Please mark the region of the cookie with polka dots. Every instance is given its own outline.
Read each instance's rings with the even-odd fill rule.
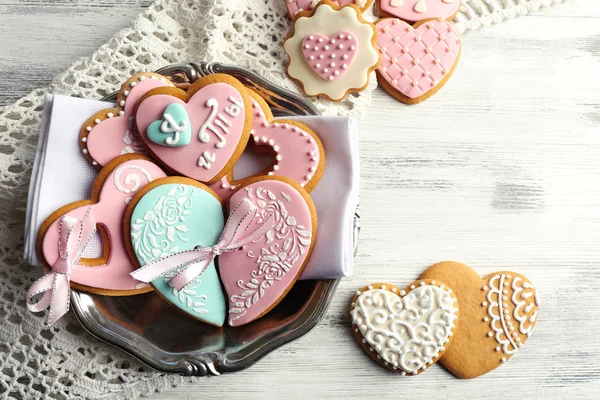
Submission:
[[[115,158],[121,155],[135,153],[146,154],[145,147],[138,136],[133,124],[134,112],[138,101],[150,90],[161,87],[174,87],[173,83],[167,78],[155,73],[143,72],[134,75],[121,86],[116,101],[116,107],[103,110],[95,114],[84,123],[80,131],[79,142],[81,150],[85,158],[97,168],[101,169]]]
[[[410,376],[422,373],[441,358],[451,346],[459,323],[459,307],[457,298],[452,289],[439,280],[421,279],[402,289],[386,283],[375,283],[358,290],[352,300],[350,313],[352,322],[352,330],[355,337],[369,356],[388,369],[405,376]]]
[[[421,279],[443,280],[455,289],[461,313],[460,324],[453,341],[440,362],[451,372],[459,378],[473,378],[491,371],[500,366],[521,350],[524,344],[531,336],[538,318],[539,297],[534,285],[523,275],[513,272],[502,271],[491,273],[482,279],[474,270],[463,264],[455,262],[443,262],[432,266],[421,275]]]
[[[459,11],[461,0],[377,0],[377,7],[381,15],[387,17],[395,17],[410,23],[414,23],[425,19],[436,18],[440,18],[446,20],[452,19]]]
[[[311,11],[299,12],[295,18],[292,32],[283,45],[289,59],[287,71],[289,76],[298,82],[308,96],[320,96],[333,101],[342,101],[349,93],[360,92],[368,86],[371,73],[379,66],[380,56],[375,47],[378,35],[374,25],[363,18],[360,8],[352,4],[340,6],[329,1],[323,0]]]

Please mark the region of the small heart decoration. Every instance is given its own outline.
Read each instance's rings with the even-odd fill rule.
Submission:
[[[138,153],[145,154],[146,150],[133,126],[133,115],[138,101],[150,90],[161,87],[175,87],[168,79],[160,75],[152,73],[140,73],[133,76],[122,85],[118,95],[116,108],[102,110],[91,117],[84,123],[80,132],[80,146],[84,157],[96,167],[100,169],[105,166],[116,157],[126,154]]]
[[[314,243],[317,228],[316,209],[308,193],[294,181],[285,178],[261,177],[255,179],[235,192],[229,201],[230,208],[246,199],[253,203],[257,208],[257,217],[254,222],[257,226],[272,215],[274,220],[273,227],[258,240],[246,245],[239,251],[225,253],[219,256],[218,262],[221,279],[227,293],[229,304],[229,325],[234,327],[246,324],[259,318],[275,307],[291,288],[300,275],[310,256]],[[252,230],[254,226],[249,226],[248,231]]]
[[[273,156],[273,164],[257,174],[238,180],[234,178],[232,170],[218,182],[210,186],[224,202],[228,201],[235,189],[243,185],[250,180],[258,176],[282,176],[293,180],[302,186],[307,192],[311,192],[318,184],[325,168],[325,150],[317,134],[305,125],[293,120],[273,120],[273,115],[266,101],[259,95],[249,90],[249,94],[252,104],[253,120],[251,134],[251,146],[256,146],[257,151],[266,152]]]
[[[377,0],[377,6],[383,16],[390,17],[396,17],[410,23],[418,22],[425,19],[438,18],[449,20],[453,18],[459,11],[461,0]]]
[[[153,142],[159,145],[169,147],[181,147],[190,144],[191,140],[191,125],[189,117],[185,108],[180,104],[173,103],[168,105],[165,110],[161,119],[151,123],[147,130],[148,139]]]
[[[415,104],[426,99],[435,93],[445,85],[455,68],[461,53],[461,43],[458,31],[452,23],[444,20],[427,20],[419,22],[412,27],[406,22],[393,18],[388,18],[377,21],[376,26],[379,32],[377,47],[382,57],[382,61],[377,70],[379,81],[388,92],[398,99],[408,104]]]
[[[132,278],[129,274],[137,268],[129,257],[123,235],[123,220],[127,206],[134,194],[150,182],[166,176],[164,172],[146,156],[133,154],[118,157],[109,163],[100,173],[94,183],[90,200],[79,201],[63,206],[46,219],[40,229],[37,240],[37,247],[40,258],[48,268],[56,263],[60,255],[59,245],[60,225],[63,217],[67,216],[81,220],[88,211],[92,213],[102,237],[103,253],[98,259],[80,259],[70,276],[71,286],[84,291],[112,296],[129,295],[152,291],[151,287]]]
[[[316,33],[306,36],[302,42],[302,51],[304,58],[313,71],[325,80],[334,81],[343,76],[353,63],[358,53],[358,41],[356,35],[347,31],[341,31],[329,37]]]
[[[382,283],[369,285],[357,291],[352,301],[351,308],[352,329],[355,337],[367,353],[376,361],[387,368],[402,375],[416,375],[424,371],[439,360],[449,348],[458,324],[459,311],[454,293],[448,286],[437,280],[418,280],[404,289],[400,289],[393,285]]]
[[[187,92],[174,88],[160,88],[149,91],[140,101],[135,114],[135,124],[141,138],[151,154],[171,172],[210,184],[216,182],[230,170],[241,155],[249,138],[252,120],[251,111],[251,104],[243,85],[233,77],[221,74],[202,77],[191,85]],[[188,116],[192,135],[191,142],[187,145],[176,147],[163,143],[159,144],[149,137],[149,127],[157,121],[163,120],[166,108],[176,105],[184,109]],[[163,132],[159,136],[165,136]],[[173,137],[173,133],[167,136]]]
[[[535,286],[524,276],[514,272],[501,271],[490,274],[483,279],[471,268],[463,264],[455,262],[443,262],[434,265],[425,271],[420,278],[442,280],[455,288],[461,313],[461,322],[452,345],[446,352],[441,362],[447,369],[459,378],[473,378],[491,371],[507,361],[520,350],[531,335],[537,321],[539,300]]]
[[[206,186],[191,179],[178,177],[171,177],[157,180],[148,185],[133,198],[125,216],[125,240],[128,245],[129,253],[139,266],[143,267],[154,261],[177,253],[191,250],[197,247],[212,246],[216,244],[224,227],[224,217],[221,201],[215,193]],[[177,291],[170,280],[180,269],[174,270],[153,280],[151,284],[164,299],[185,313],[199,320],[217,326],[222,326],[226,316],[226,303],[214,262],[213,260],[197,279],[184,289]]]

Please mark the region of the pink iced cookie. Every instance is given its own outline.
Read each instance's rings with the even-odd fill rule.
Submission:
[[[159,161],[170,171],[209,184],[217,181],[230,170],[241,155],[249,138],[252,120],[251,111],[251,104],[244,87],[238,80],[227,75],[216,74],[200,78],[186,92],[176,88],[160,88],[152,90],[142,98],[135,113],[135,124],[141,138],[154,158]]]
[[[299,12],[312,10],[321,0],[285,0],[287,5],[288,10],[292,18]],[[374,0],[333,0],[332,3],[340,6],[349,5],[355,5],[359,7],[361,11],[367,10],[372,4]]]
[[[408,104],[416,104],[428,98],[438,91],[447,81],[451,75],[458,61],[461,50],[461,43],[458,31],[452,23],[444,20],[428,20],[417,23],[414,27],[401,20],[393,18],[379,20],[376,25],[379,32],[377,46],[382,56],[382,61],[377,71],[380,84],[391,94],[399,100]]]
[[[168,79],[160,75],[152,73],[140,73],[135,75],[122,85],[117,98],[116,108],[102,110],[88,119],[80,131],[80,147],[85,157],[97,168],[101,168],[120,155],[134,153],[145,153],[145,148],[139,139],[133,127],[133,115],[137,103],[147,91],[160,87],[175,87]]]
[[[44,264],[48,267],[54,265],[58,259],[60,252],[59,237],[61,220],[66,216],[82,221],[86,213],[90,211],[102,238],[102,256],[92,259],[82,258],[74,267],[70,277],[71,285],[82,290],[109,295],[128,295],[146,292],[151,290],[150,286],[134,279],[129,275],[138,267],[130,260],[123,237],[123,220],[127,206],[134,194],[148,183],[156,179],[166,177],[165,173],[145,155],[124,155],[110,162],[100,173],[93,186],[91,200],[84,200],[69,204],[56,211],[43,223],[38,236],[38,249]]]
[[[250,92],[253,120],[251,134],[253,146],[257,146],[257,151],[264,150],[273,156],[273,163],[260,173],[236,181],[232,171],[210,186],[224,202],[228,201],[235,189],[250,179],[261,175],[280,176],[294,180],[308,192],[312,191],[318,183],[325,168],[325,152],[322,144],[317,134],[305,125],[293,120],[281,120],[273,121],[273,116],[267,103],[257,94]]]
[[[460,0],[378,0],[378,8],[383,15],[389,17],[396,17],[408,22],[412,23],[431,18],[451,19],[457,14],[460,6]]]
[[[358,53],[358,40],[351,32],[343,31],[328,37],[317,33],[306,36],[302,42],[303,54],[305,60],[313,70],[316,73],[325,80],[333,81],[343,76],[352,65]]]
[[[308,194],[295,182],[278,178],[260,178],[240,189],[230,198],[229,205],[233,207],[245,198],[251,201],[258,209],[258,218],[252,223],[258,226],[272,214],[274,218],[273,227],[261,238],[246,245],[239,251],[224,253],[218,258],[220,276],[228,296],[229,304],[229,326],[238,326],[246,324],[264,315],[277,305],[297,280],[310,256],[316,235],[317,223],[314,205]],[[253,231],[251,226],[247,231]]]

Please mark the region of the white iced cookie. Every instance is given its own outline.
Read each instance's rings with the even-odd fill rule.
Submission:
[[[451,289],[441,282],[430,280],[421,280],[411,284],[404,290],[392,285],[381,283],[369,285],[356,292],[352,301],[351,308],[352,329],[356,338],[371,357],[387,368],[402,375],[416,375],[424,371],[444,354],[455,332],[458,318],[458,302]]]
[[[379,65],[380,55],[376,49],[377,31],[374,25],[364,20],[359,8],[354,5],[339,6],[326,0],[317,5],[313,11],[299,13],[294,23],[293,31],[284,44],[284,48],[289,57],[288,74],[300,83],[305,93],[310,96],[324,96],[333,101],[341,101],[349,93],[364,90],[368,84],[370,75]]]

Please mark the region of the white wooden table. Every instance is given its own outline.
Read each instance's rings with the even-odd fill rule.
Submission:
[[[574,0],[555,8],[465,35],[462,62],[445,89],[420,106],[405,107],[378,90],[371,109],[360,124],[362,173],[361,196],[363,225],[354,276],[343,281],[324,321],[309,334],[269,356],[246,372],[215,378],[153,396],[157,399],[228,398],[312,398],[330,396],[338,398],[389,397],[431,398],[431,390],[443,398],[512,397],[519,391],[524,398],[596,397],[600,389],[600,117],[600,9],[595,1]],[[348,303],[353,290],[369,282],[386,281],[402,286],[417,278],[432,263],[450,259],[473,265],[482,276],[498,269],[512,269],[528,276],[542,293],[542,308],[536,331],[521,353],[495,371],[471,381],[460,381],[438,366],[415,378],[403,378],[387,372],[367,358],[349,333]],[[36,87],[46,85],[53,75],[105,42],[151,2],[130,0],[30,1],[0,0],[0,104],[8,104]]]

